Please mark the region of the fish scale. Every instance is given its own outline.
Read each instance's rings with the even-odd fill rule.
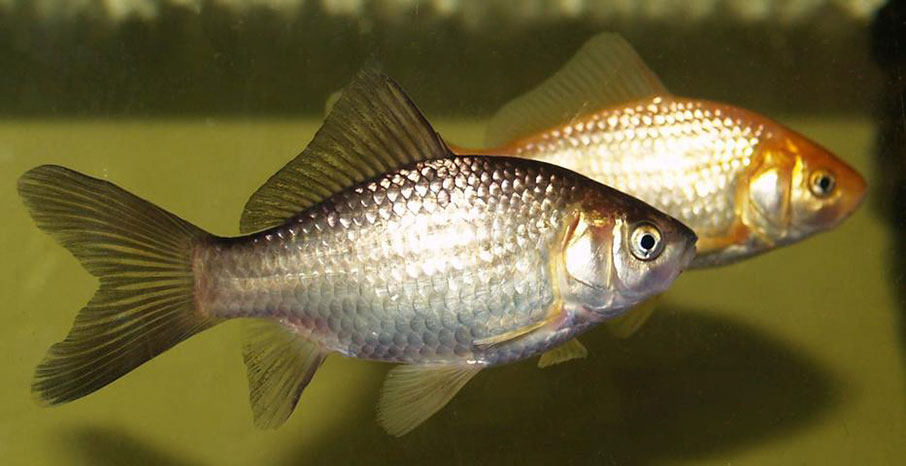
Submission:
[[[586,196],[588,181],[552,167],[522,168],[519,161],[481,157],[458,157],[424,162],[387,175],[356,190],[343,193],[306,212],[284,226],[255,235],[251,241],[222,240],[205,247],[198,260],[203,262],[207,286],[205,307],[213,317],[278,316],[297,322],[307,334],[324,346],[350,356],[396,362],[444,362],[470,360],[491,364],[505,362],[554,344],[571,335],[571,331],[549,341],[522,340],[510,346],[477,351],[471,342],[542,321],[556,296],[548,265],[550,249],[562,231],[561,221],[569,206]],[[452,182],[431,183],[447,176]]]
[[[646,101],[592,114],[561,128],[552,129],[513,145],[514,155],[545,161],[576,171],[617,189],[633,194],[689,225],[701,236],[721,234],[731,227],[736,216],[734,185],[751,163],[753,151],[759,143],[770,136],[759,123],[752,123],[737,109],[704,106],[702,101],[656,97]]]

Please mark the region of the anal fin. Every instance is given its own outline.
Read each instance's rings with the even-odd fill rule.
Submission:
[[[243,349],[243,356],[247,368],[249,387],[249,397],[256,426],[263,429],[276,428],[285,422],[292,413],[302,393],[325,358],[327,353],[323,348],[302,338],[287,324],[269,321],[262,321],[249,328],[246,344]]]
[[[544,368],[574,359],[585,358],[588,352],[584,345],[574,338],[565,343],[542,354],[538,362],[538,368]]]
[[[392,369],[385,380],[377,407],[377,415],[378,421],[388,434],[398,437],[410,432],[446,405],[461,388],[484,367],[479,365],[401,365]]]

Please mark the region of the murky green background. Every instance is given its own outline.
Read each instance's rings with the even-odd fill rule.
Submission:
[[[0,234],[0,294],[6,302],[0,327],[0,455],[7,464],[396,464],[436,462],[440,464],[586,463],[609,464],[901,464],[906,430],[906,373],[897,320],[899,307],[889,275],[893,239],[873,210],[864,207],[838,230],[731,267],[683,274],[646,327],[628,340],[616,340],[597,330],[583,338],[591,356],[541,371],[531,361],[483,372],[434,418],[402,440],[388,437],[376,426],[373,410],[385,365],[330,357],[307,389],[294,416],[278,431],[257,431],[252,424],[240,351],[241,322],[229,322],[191,339],[95,394],[59,408],[39,408],[29,396],[31,373],[49,346],[64,337],[76,312],[92,295],[96,283],[64,249],[36,229],[16,197],[15,180],[23,171],[38,164],[55,163],[109,179],[220,235],[236,234],[240,210],[248,194],[307,143],[320,122],[316,120],[233,120],[0,122],[0,204],[6,216]],[[783,121],[826,145],[872,179],[873,124],[864,119],[791,117]],[[464,144],[479,143],[484,122],[436,119],[437,127],[449,140]]]
[[[530,1],[324,0],[185,0],[77,2],[0,0],[0,267],[0,464],[42,465],[555,464],[676,465],[906,465],[906,159],[906,130],[902,105],[906,52],[901,41],[906,9],[890,8],[872,24],[880,0],[773,1],[687,0]],[[733,266],[683,274],[640,333],[621,341],[598,329],[582,338],[590,357],[539,371],[534,360],[482,372],[426,424],[399,440],[383,434],[373,416],[385,365],[330,356],[307,388],[294,415],[276,432],[253,428],[240,349],[243,322],[227,322],[186,341],[93,395],[56,408],[40,408],[30,397],[31,374],[50,345],[64,338],[77,312],[93,294],[97,282],[67,252],[36,228],[16,196],[16,177],[38,164],[56,163],[109,180],[219,235],[237,234],[242,205],[257,187],[305,146],[319,126],[325,97],[343,84],[362,63],[377,62],[407,90],[450,143],[480,146],[487,114],[556,70],[585,40],[603,29],[621,32],[675,93],[735,103],[778,119],[834,151],[866,176],[871,188],[862,209],[834,231]]]

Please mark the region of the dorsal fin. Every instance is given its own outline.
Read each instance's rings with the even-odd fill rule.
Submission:
[[[629,43],[618,34],[610,33],[601,33],[586,42],[578,52],[557,72],[534,89],[504,105],[494,116],[487,128],[486,143],[494,148],[545,129],[566,123],[575,118],[620,103],[669,93],[652,70],[646,64]]]
[[[279,225],[306,208],[356,184],[409,163],[446,156],[450,153],[442,140],[399,86],[387,76],[373,69],[361,70],[354,79],[342,92],[322,126],[306,149],[275,174],[251,196],[245,207],[240,223],[240,231],[245,234]]]

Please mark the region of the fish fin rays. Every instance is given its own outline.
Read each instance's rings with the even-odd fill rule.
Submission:
[[[474,340],[473,343],[478,349],[487,349],[497,345],[524,337],[545,327],[561,317],[562,308],[559,304],[555,304],[551,308],[546,318],[540,321],[536,322],[496,335],[480,339]]]
[[[389,371],[382,388],[377,408],[377,418],[379,423],[388,434],[398,437],[404,435],[421,424],[448,403],[462,387],[484,367],[475,365],[400,365]]]
[[[240,221],[240,231],[245,234],[280,225],[303,210],[355,184],[410,163],[449,155],[449,151],[443,141],[399,86],[387,76],[371,68],[366,68],[358,73],[352,82],[339,93],[324,123],[306,149],[265,182],[248,200]]]
[[[325,117],[329,115],[338,101],[342,94],[342,90],[337,90],[328,95],[325,101],[324,112]]]
[[[493,147],[501,146],[540,131],[567,123],[578,117],[618,104],[669,93],[660,80],[626,40],[614,33],[601,33],[586,42],[574,56],[558,71],[534,89],[504,105],[494,116],[487,127],[486,144]]]
[[[538,368],[544,368],[574,359],[579,359],[587,357],[588,352],[584,345],[574,338],[542,354],[538,361]]]
[[[246,338],[243,350],[243,357],[247,370],[249,386],[249,397],[255,425],[262,429],[274,429],[283,424],[293,412],[304,389],[308,384],[326,357],[327,352],[316,344],[302,338],[289,326],[277,322],[258,320],[246,329]]]
[[[76,400],[105,386],[189,337],[221,321],[196,310],[192,258],[196,247],[208,239],[210,235],[172,214],[110,183],[59,166],[45,165],[30,170],[19,178],[18,193],[38,227],[67,248],[100,283],[93,297],[78,313],[66,338],[52,346],[35,372],[32,391],[40,403],[51,405]]]
[[[472,343],[480,349],[487,349],[500,344],[523,337],[543,327],[548,324],[549,320],[538,322],[519,328],[500,334],[481,339],[476,340]]]
[[[653,313],[659,302],[662,294],[651,297],[627,311],[622,315],[616,318],[603,323],[603,325],[610,335],[619,338],[628,338],[637,332],[646,323]]]

